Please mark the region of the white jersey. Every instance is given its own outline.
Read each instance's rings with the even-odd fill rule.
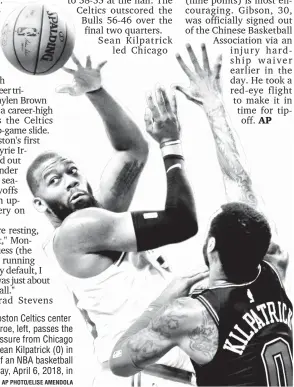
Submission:
[[[77,306],[97,333],[94,342],[96,355],[100,363],[108,361],[115,343],[130,326],[144,311],[149,304],[156,298],[172,279],[172,275],[161,267],[157,261],[159,254],[154,251],[139,253],[123,253],[117,262],[98,275],[88,278],[79,278],[68,274],[59,267],[66,285],[75,297]],[[188,356],[177,347],[164,356],[158,363],[191,371],[193,369]],[[57,262],[53,249],[53,237],[43,246],[47,256]]]

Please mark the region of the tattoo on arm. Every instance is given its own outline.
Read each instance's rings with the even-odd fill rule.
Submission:
[[[161,342],[156,339],[155,335],[151,332],[149,328],[146,328],[139,333],[134,336],[129,340],[127,345],[129,350],[132,361],[137,368],[143,368],[146,364],[146,362],[155,361],[162,356],[158,355],[162,352],[163,346]]]
[[[139,332],[129,339],[128,346],[131,358],[134,364],[140,368],[158,360],[175,345],[171,339],[176,335],[180,327],[181,319],[186,316],[181,309],[183,308],[183,304],[182,300],[175,300],[173,303],[160,309],[156,317],[150,322],[148,327]]]
[[[182,319],[188,316],[183,312],[182,308],[184,307],[184,301],[180,299],[176,299],[168,306],[164,307],[164,311],[155,317],[151,322],[152,330],[158,333],[160,337],[164,339],[167,338],[171,338],[173,334],[180,326],[181,319]]]
[[[238,199],[248,204],[255,208],[257,207],[257,199],[252,189],[252,180],[242,164],[239,152],[237,146],[235,136],[227,121],[226,113],[224,108],[221,104],[219,107],[208,113],[208,117],[215,141],[218,160],[223,174],[225,187],[227,183],[235,183],[241,189],[241,197]]]
[[[140,163],[138,160],[133,160],[135,161],[126,162],[123,167],[116,180],[111,188],[111,193],[116,196],[122,196],[126,194],[131,188],[136,179],[141,172],[144,166],[143,162]]]
[[[224,107],[221,105],[215,109],[208,113],[208,117],[215,141],[217,151],[217,155],[220,167],[222,171],[227,197],[229,201],[236,200],[243,202],[258,210],[263,212],[261,200],[255,194],[252,187],[252,182],[248,173],[242,164],[241,158],[237,147],[236,140],[237,136],[230,127],[227,121],[227,117]],[[283,278],[284,278],[288,260],[288,256],[287,252],[281,250],[280,246],[276,244],[272,244],[269,249],[268,254],[266,257],[280,272]],[[269,218],[271,228],[273,233],[276,233],[276,226]]]
[[[218,345],[218,330],[209,313],[206,310],[202,312],[202,323],[198,326],[192,331],[188,334],[190,341],[189,346],[192,351],[199,351],[204,355],[210,360],[212,360],[216,352]]]

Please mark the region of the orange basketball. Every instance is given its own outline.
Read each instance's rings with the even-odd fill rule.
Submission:
[[[74,35],[73,28],[68,25],[63,17],[55,6],[50,7],[40,4],[30,4],[16,9],[11,13],[5,22],[1,34],[1,44],[4,54],[10,63],[18,69],[24,72],[35,75],[45,75],[54,72],[63,66],[71,56],[74,46]]]

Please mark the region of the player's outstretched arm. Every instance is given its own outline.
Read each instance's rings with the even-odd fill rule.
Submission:
[[[177,345],[182,349],[195,361],[200,364],[204,364],[212,359],[216,352],[217,348],[218,332],[215,324],[202,304],[197,300],[186,297],[189,289],[191,285],[202,280],[206,274],[201,273],[187,278],[183,278],[181,282],[183,286],[181,292],[183,296],[179,298],[167,297],[170,287],[174,288],[174,283],[168,286],[163,293],[152,303],[149,306],[143,314],[127,331],[119,340],[116,344],[112,352],[110,359],[110,367],[113,373],[119,376],[129,376],[138,372],[157,361],[171,349]],[[177,295],[173,288],[172,292]],[[176,280],[180,283],[180,278]]]
[[[92,67],[91,59],[88,55],[86,65],[84,68],[78,59],[73,54],[72,59],[77,66],[77,70],[65,68],[63,69],[74,76],[74,84],[70,85],[65,85],[57,88],[57,92],[64,92],[74,96],[85,94],[98,112],[104,123],[109,138],[116,152],[112,159],[108,163],[101,177],[98,200],[102,206],[106,209],[119,212],[127,210],[132,200],[139,177],[147,160],[148,152],[148,144],[138,127],[121,107],[102,86],[101,77],[101,69],[105,65],[105,61],[101,63],[95,68]]]
[[[203,68],[201,68],[192,48],[188,43],[187,50],[194,68],[194,70],[190,70],[178,53],[177,58],[180,65],[190,80],[190,85],[187,89],[180,86],[175,86],[178,90],[185,94],[187,98],[203,108],[208,118],[212,131],[214,137],[218,160],[223,176],[228,201],[241,201],[254,207],[257,207],[257,199],[253,191],[250,176],[242,164],[240,150],[237,144],[237,136],[229,122],[229,120],[222,98],[220,79],[220,75],[222,60],[219,56],[213,69],[210,66],[205,45],[202,45],[203,64]]]
[[[262,201],[254,192],[251,179],[247,169],[242,150],[238,137],[230,123],[222,98],[222,94],[220,78],[221,64],[221,56],[217,60],[215,66],[211,69],[205,45],[202,45],[203,69],[199,64],[192,48],[189,44],[186,47],[194,69],[192,70],[186,65],[180,55],[177,55],[177,59],[181,67],[188,77],[191,85],[187,88],[180,86],[175,87],[184,94],[190,100],[201,106],[204,110],[208,118],[213,135],[215,143],[218,160],[222,172],[225,189],[228,202],[237,201],[243,202],[261,211]],[[284,278],[288,262],[288,254],[281,250],[274,237],[275,241],[271,243],[266,259],[273,263],[278,270],[283,279]],[[274,232],[275,227],[272,227],[272,232]]]
[[[143,251],[174,243],[181,242],[191,237],[197,233],[198,227],[193,194],[188,180],[184,171],[184,162],[180,139],[180,128],[176,113],[176,105],[175,100],[169,101],[165,91],[160,87],[156,92],[156,101],[149,94],[148,99],[149,109],[145,117],[147,130],[160,145],[166,171],[167,187],[166,201],[164,210],[128,212],[117,213],[98,208],[90,208],[77,211],[68,216],[62,224],[55,239],[55,250],[61,265],[67,271],[72,270],[72,260],[77,258],[79,269],[79,277],[83,271],[85,276],[89,276],[89,271],[97,258],[96,253],[104,251]]]

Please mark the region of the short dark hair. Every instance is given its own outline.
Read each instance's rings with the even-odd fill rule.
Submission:
[[[242,282],[253,279],[257,268],[263,259],[269,247],[271,238],[271,232],[269,224],[265,217],[253,208],[243,203],[235,202],[221,206],[222,210],[212,221],[209,232],[209,237],[214,237],[216,241],[215,248],[218,252],[223,269],[228,279],[235,282]]]
[[[27,183],[33,195],[35,195],[40,183],[39,180],[36,179],[35,172],[39,167],[40,165],[50,159],[57,158],[61,156],[55,152],[49,151],[47,151],[42,153],[33,160],[29,167],[27,171],[26,177]]]

